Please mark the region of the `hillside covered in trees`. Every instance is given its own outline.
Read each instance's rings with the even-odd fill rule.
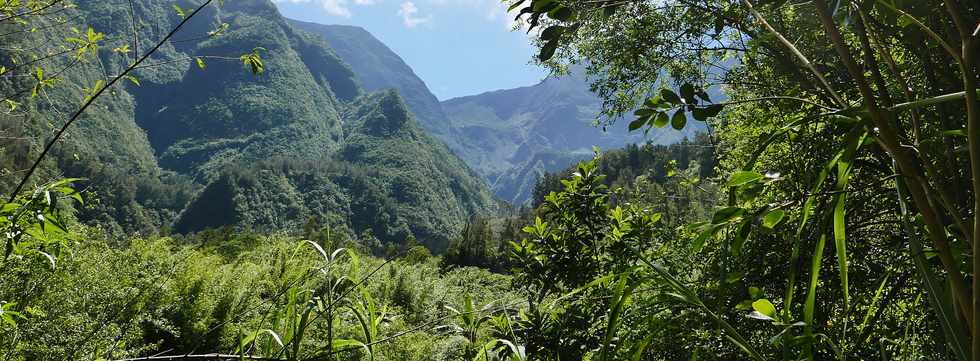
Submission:
[[[153,54],[147,64],[134,69],[126,85],[118,88],[95,107],[105,107],[106,111],[86,113],[41,171],[90,179],[89,193],[98,195],[100,203],[87,205],[79,214],[81,220],[98,220],[114,232],[173,230],[181,233],[225,226],[272,231],[297,231],[311,221],[384,242],[401,244],[409,234],[437,249],[445,249],[448,239],[444,234],[458,232],[468,216],[493,212],[498,206],[482,181],[432,136],[420,130],[415,117],[406,110],[399,93],[366,93],[352,70],[320,36],[293,28],[268,0],[233,1],[219,8],[208,7],[189,21],[178,35],[183,41],[170,42]],[[170,4],[137,1],[130,10],[127,1],[81,3],[70,12],[88,20],[94,32],[101,34],[129,33],[131,13],[156,25],[137,29],[140,40],[155,39],[181,19]],[[42,123],[26,128],[10,117],[11,137],[5,149],[8,170],[27,168],[27,139],[44,135]],[[106,45],[93,52],[103,64],[79,68],[68,81],[84,86],[95,83],[102,72],[112,73],[122,70],[128,56]],[[72,87],[57,87],[35,105],[39,116],[54,118],[61,114],[48,100],[74,96]],[[243,71],[238,52],[256,56],[255,74]],[[137,47],[117,40],[113,46]],[[68,36],[69,31],[44,35]],[[283,169],[298,169],[295,175]]]
[[[0,0],[0,189],[7,197],[0,208],[0,359],[122,361],[163,360],[435,360],[439,361],[638,360],[980,360],[980,77],[980,6],[964,0],[923,1],[509,0],[500,5],[538,51],[534,61],[553,75],[537,85],[439,102],[399,56],[361,28],[296,22],[282,17],[272,0]],[[402,6],[406,22],[419,9]]]

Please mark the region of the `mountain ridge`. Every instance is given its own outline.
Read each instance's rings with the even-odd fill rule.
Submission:
[[[578,73],[559,78],[548,77],[535,84],[516,88],[493,90],[478,94],[438,101],[420,77],[394,52],[364,28],[346,25],[330,25],[290,20],[293,24],[322,36],[326,42],[335,47],[339,56],[350,64],[359,79],[370,79],[363,84],[367,90],[391,88],[398,89],[425,129],[438,138],[489,184],[497,197],[519,206],[527,202],[536,179],[547,172],[554,172],[591,155],[593,146],[616,148],[632,143],[640,143],[650,140],[639,134],[630,134],[624,127],[613,127],[608,133],[593,126],[601,107],[601,100],[590,91],[587,80]],[[667,143],[677,141],[690,134],[664,129],[655,132],[654,143]]]
[[[152,65],[137,70],[133,82],[113,89],[97,102],[38,173],[40,177],[72,176],[94,179],[86,192],[99,198],[79,211],[79,220],[99,222],[114,234],[169,232],[190,233],[212,228],[232,227],[296,233],[315,223],[348,234],[376,250],[386,244],[400,244],[413,238],[439,252],[475,213],[493,213],[497,205],[486,185],[442,144],[421,129],[399,95],[392,92],[366,93],[353,70],[322,37],[291,26],[270,0],[242,0],[204,9],[147,61]],[[139,40],[158,39],[184,19],[166,4],[148,0],[111,0],[81,3],[71,11],[92,22],[93,32],[131,34],[130,9],[148,25],[139,29]],[[72,86],[50,90],[53,99],[82,99],[77,91],[129,65],[127,58],[112,50],[128,37],[99,47],[99,60],[106,68],[83,64],[68,80]],[[34,150],[29,144],[7,147],[8,140],[0,140],[4,168],[21,169]],[[48,111],[24,131],[35,137],[44,137],[46,123],[56,124],[60,114]],[[261,74],[250,74],[237,55],[254,53],[260,55],[264,66]],[[205,35],[217,27],[225,27],[220,36]],[[2,187],[11,186],[5,176]]]

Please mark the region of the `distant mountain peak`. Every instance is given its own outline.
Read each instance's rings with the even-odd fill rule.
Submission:
[[[388,136],[415,125],[410,112],[403,99],[396,90],[388,89],[362,96],[351,105],[355,112],[352,126],[372,135],[381,136]]]

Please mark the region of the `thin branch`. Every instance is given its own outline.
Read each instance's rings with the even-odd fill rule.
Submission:
[[[149,51],[138,60],[131,65],[121,74],[113,79],[105,86],[100,89],[82,105],[66,123],[61,127],[52,140],[48,142],[46,146],[17,186],[10,194],[8,202],[12,202],[20,192],[29,179],[41,162],[67,130],[94,101],[99,98],[102,94],[139,65],[166,43],[173,36],[202,9],[212,3],[215,0],[207,0],[186,17]]]
[[[50,3],[44,6],[32,10],[14,14],[6,17],[0,18],[0,22],[3,22],[25,16],[33,15],[42,12],[47,9],[55,5],[64,1],[65,0],[55,0]]]
[[[749,10],[756,19],[786,47],[800,60],[807,69],[815,75],[833,99],[839,106],[845,106],[846,104],[843,99],[839,96],[824,76],[796,46],[785,38],[782,34],[775,30],[755,8],[749,0],[743,0]]]

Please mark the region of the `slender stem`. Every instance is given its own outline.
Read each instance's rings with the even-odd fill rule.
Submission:
[[[944,0],[945,6],[951,17],[960,35],[962,56],[961,68],[964,91],[966,92],[965,105],[967,112],[967,129],[970,164],[972,172],[972,190],[974,199],[972,265],[973,273],[972,286],[974,290],[972,304],[974,310],[980,309],[980,254],[980,110],[977,109],[978,101],[976,92],[977,88],[977,76],[974,72],[976,64],[976,54],[973,41],[975,36],[971,34],[971,28],[961,16],[959,4],[954,0]],[[974,332],[971,340],[973,361],[980,360],[980,336]],[[980,315],[975,311],[971,320],[975,331],[980,322]]]
[[[800,50],[791,42],[785,38],[782,34],[775,30],[755,8],[749,0],[743,0],[752,15],[771,33],[800,60],[807,69],[815,75],[836,103],[840,106],[845,106],[846,104],[843,99],[839,96],[824,76]]]
[[[129,0],[131,20],[132,25],[133,39],[133,60],[136,61],[138,60],[139,48],[139,39],[138,24],[139,20],[137,18],[135,8],[134,0]]]
[[[919,20],[906,12],[893,6],[886,1],[882,0],[877,0],[877,3],[890,10],[909,20],[927,34],[931,38],[935,41],[955,59],[958,61],[960,60],[960,54],[940,36]]]
[[[6,17],[0,18],[0,22],[5,22],[17,18],[36,14],[40,13],[49,8],[55,5],[64,1],[65,0],[55,0],[43,6],[36,9],[10,15]]]
[[[888,111],[880,108],[876,101],[875,96],[860,68],[854,60],[849,49],[835,23],[825,0],[813,0],[814,4],[822,24],[842,61],[856,84],[867,107],[870,117],[877,128],[876,139],[885,151],[889,153],[898,165],[901,173],[906,176],[909,183],[909,191],[926,224],[930,238],[934,242],[945,270],[949,275],[953,291],[961,305],[963,315],[970,321],[969,330],[973,333],[974,308],[971,301],[971,291],[967,288],[965,279],[959,268],[951,249],[944,225],[936,209],[932,206],[931,197],[924,189],[923,185],[928,183],[922,174],[921,167],[915,161],[906,148],[901,145],[897,133],[888,120]]]

